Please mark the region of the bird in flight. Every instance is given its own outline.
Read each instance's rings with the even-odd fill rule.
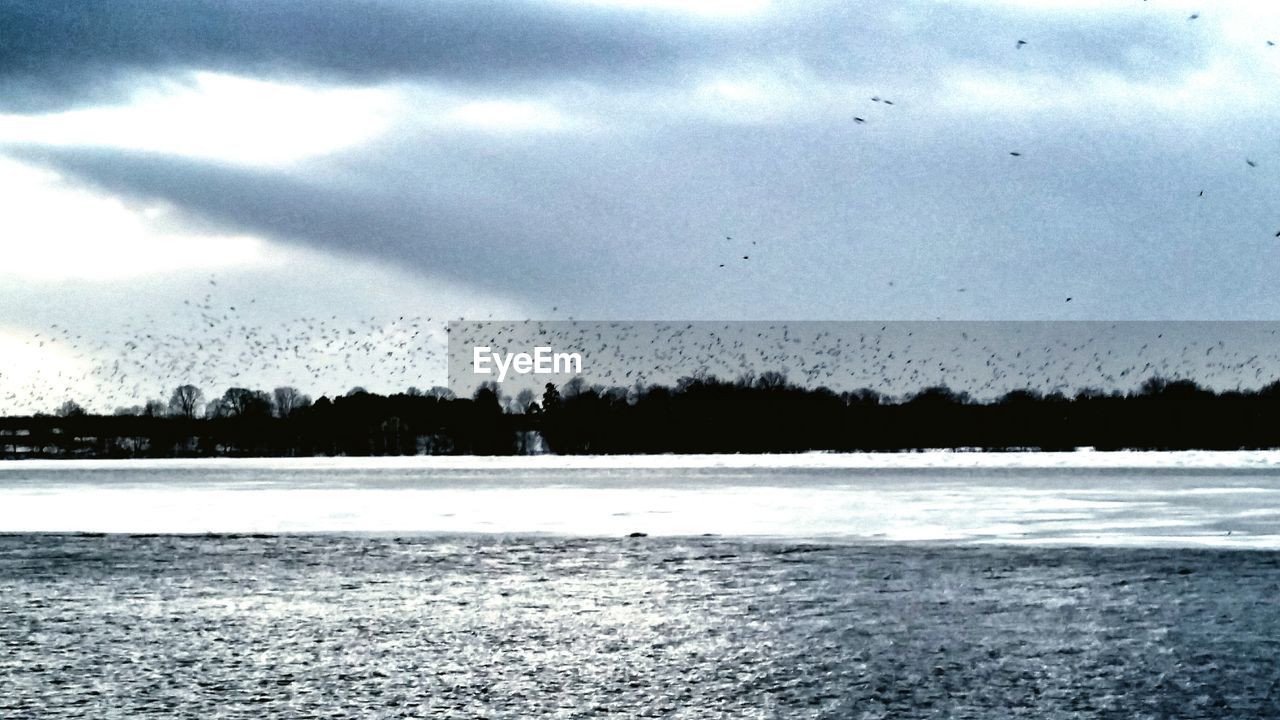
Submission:
[[[1256,162],[1251,160],[1252,159],[1246,159],[1246,162],[1249,167],[1257,167],[1257,163]]]
[[[1199,18],[1199,13],[1193,13],[1188,19],[1190,22]]]
[[[1014,157],[1021,157],[1021,153],[1019,152],[1013,151],[1009,153],[1009,154]]]
[[[1023,40],[1018,40],[1016,43],[1016,48],[1020,50],[1023,46],[1027,44],[1027,41]]]
[[[861,117],[856,117],[856,116],[853,118],[856,124],[861,124],[865,123],[865,119]]]

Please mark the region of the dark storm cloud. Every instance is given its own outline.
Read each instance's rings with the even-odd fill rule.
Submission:
[[[0,28],[17,43],[0,45],[0,73],[6,82],[53,88],[42,96],[0,91],[0,103],[85,102],[100,78],[201,69],[367,83],[402,79],[455,101],[512,97],[552,105],[572,120],[556,132],[459,131],[434,124],[446,103],[415,105],[425,118],[398,119],[378,141],[292,167],[257,170],[162,155],[79,147],[10,150],[112,194],[171,202],[190,222],[379,260],[486,289],[499,289],[600,317],[1052,317],[1081,308],[1102,317],[1230,317],[1246,308],[1263,316],[1280,306],[1261,290],[1267,268],[1254,260],[1257,240],[1271,238],[1269,206],[1280,161],[1264,156],[1275,122],[1265,117],[1199,118],[1191,108],[1171,114],[1127,89],[1174,89],[1214,59],[1213,27],[1172,11],[1067,14],[973,4],[808,2],[781,5],[759,17],[709,20],[679,13],[637,13],[545,3],[266,2],[218,4],[181,0],[161,6],[121,3],[0,5]],[[1058,82],[1039,111],[955,95],[954,76],[987,77],[1015,98],[1037,74]],[[700,80],[761,81],[765,112],[701,94]],[[1054,107],[1052,93],[1065,89],[1089,101],[1079,107]],[[894,108],[872,104],[861,87],[897,100]],[[1097,75],[1122,89],[1090,96]],[[1264,162],[1252,170],[1242,162],[1246,154]],[[1205,187],[1212,201],[1190,204]]]
[[[674,26],[661,20],[599,11],[581,11],[541,2],[442,2],[310,0],[167,1],[89,0],[62,2],[34,1],[0,3],[0,104],[13,110],[92,102],[127,84],[132,76],[186,70],[208,70],[259,75],[297,75],[345,82],[370,83],[427,77],[444,82],[514,84],[536,80],[587,79],[667,72],[712,49],[719,33],[691,25]]]
[[[160,155],[103,150],[44,150],[15,152],[14,156],[71,174],[84,183],[130,199],[170,203],[183,214],[185,227],[215,232],[260,234],[274,239],[341,253],[363,255],[467,281],[475,287],[508,288],[516,270],[554,259],[555,247],[534,248],[508,242],[476,209],[458,201],[477,184],[460,164],[447,170],[451,181],[436,191],[390,184],[379,190],[375,184],[348,185],[310,181],[303,177]]]
[[[142,2],[138,0],[30,0],[0,3],[0,109],[28,112],[101,102],[119,95],[147,77],[197,70],[363,84],[403,80],[506,88],[581,80],[598,84],[667,83],[708,64],[740,65],[786,58],[804,63],[814,74],[892,83],[927,76],[953,63],[999,66],[1015,59],[1009,52],[1015,37],[1029,36],[1036,50],[1015,57],[1059,71],[1096,67],[1130,76],[1175,75],[1197,60],[1201,47],[1168,14],[1080,17],[1069,23],[1049,23],[1033,12],[916,2],[889,9],[877,3],[815,2],[780,6],[760,16],[712,21],[679,13],[647,13],[529,0],[490,2],[383,0],[379,2],[266,0]]]
[[[708,126],[695,122],[639,137],[556,135],[498,142],[488,136],[405,143],[395,137],[288,172],[230,167],[206,161],[105,150],[22,150],[21,155],[120,196],[170,202],[197,224],[379,259],[423,275],[520,295],[537,307],[570,304],[581,317],[848,317],[872,313],[884,317],[1053,317],[1079,306],[1112,317],[1198,317],[1265,316],[1277,301],[1258,295],[1266,267],[1252,260],[1266,237],[1265,194],[1272,178],[1207,148],[1181,148],[1164,134],[1094,126],[1064,118],[1038,125],[1035,150],[1025,161],[1010,159],[987,124],[902,133],[876,127]],[[1181,176],[1190,164],[1215,198],[1204,204]]]

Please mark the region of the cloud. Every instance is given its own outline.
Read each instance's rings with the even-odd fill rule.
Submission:
[[[360,144],[381,133],[395,110],[395,93],[384,89],[312,88],[202,72],[193,74],[189,83],[169,82],[138,89],[126,104],[33,115],[0,114],[0,144],[63,147],[98,147],[151,152],[241,164],[264,165],[285,164]]]
[[[441,119],[443,125],[469,129],[494,132],[555,131],[564,129],[572,122],[555,108],[544,103],[503,100],[478,100],[459,104],[447,111]]]
[[[116,197],[98,194],[65,182],[61,175],[0,158],[0,196],[5,198],[4,232],[0,236],[0,252],[6,260],[0,267],[0,277],[17,276],[47,280],[78,279],[96,281],[113,281],[191,269],[208,270],[269,263],[263,243],[256,238],[240,235],[217,235],[195,234],[166,226],[173,208],[164,202],[132,207]]]
[[[419,154],[403,160],[393,178],[372,173],[350,181],[334,178],[338,171],[288,173],[157,154],[95,149],[45,148],[18,153],[24,159],[75,177],[91,192],[126,198],[129,202],[174,208],[191,232],[213,235],[250,235],[327,251],[377,258],[497,291],[507,288],[527,269],[559,261],[556,243],[523,242],[514,224],[519,221],[496,210],[502,202],[483,168],[468,168],[468,156]],[[413,167],[415,163],[435,164],[437,168]]]
[[[1192,23],[1182,2],[975,0],[856,3],[843,0],[513,0],[509,2],[289,0],[227,3],[209,0],[29,2],[0,3],[0,193],[7,209],[0,221],[0,313],[23,337],[69,319],[122,357],[119,341],[152,323],[178,322],[163,358],[200,362],[211,389],[232,382],[231,369],[212,356],[191,357],[188,339],[243,338],[242,327],[304,332],[296,318],[355,314],[365,329],[384,326],[382,315],[499,313],[610,318],[1229,318],[1274,316],[1280,309],[1271,278],[1280,162],[1271,140],[1280,133],[1274,78],[1280,67],[1280,10],[1243,2],[1207,9]],[[227,327],[189,321],[184,300],[202,301],[218,273],[215,305],[239,308]],[[182,374],[158,376],[147,366],[110,391],[131,402]],[[342,369],[325,391],[359,381],[358,369]],[[399,364],[386,389],[407,379]],[[262,385],[291,380],[259,373]],[[113,318],[133,323],[108,333]]]
[[[251,3],[177,0],[155,5],[117,0],[52,3],[28,0],[0,5],[5,41],[0,47],[0,108],[29,114],[100,103],[133,93],[135,86],[197,71],[275,81],[372,86],[419,82],[485,93],[530,92],[580,83],[598,86],[668,85],[709,69],[796,61],[817,75],[902,86],[927,80],[940,66],[961,63],[1045,63],[1064,73],[1080,68],[1146,77],[1181,73],[1228,30],[1246,27],[1241,11],[1223,9],[1221,17],[1190,28],[1181,12],[1145,6],[1120,12],[1078,11],[1066,21],[1047,19],[1044,8],[1063,4],[986,4],[915,1],[890,6],[827,0],[707,0],[698,3],[661,0],[509,0],[488,2],[385,0],[363,3],[340,0],[261,0]],[[1011,54],[1013,40],[1026,37],[1034,51]]]
[[[685,11],[664,3],[612,2],[412,3],[390,0],[357,6],[330,0],[225,5],[181,0],[142,17],[131,3],[96,3],[82,23],[43,4],[6,5],[23,47],[0,50],[0,76],[12,83],[79,78],[53,87],[64,105],[90,102],[90,77],[133,77],[127,102],[54,114],[8,113],[9,154],[63,174],[97,193],[171,208],[192,233],[247,237],[377,260],[488,292],[509,291],[547,305],[569,298],[582,312],[813,316],[891,308],[896,316],[932,317],[940,313],[1060,312],[1056,287],[1149,263],[1169,237],[1186,241],[1226,229],[1233,214],[1257,234],[1270,174],[1232,175],[1245,155],[1260,155],[1277,118],[1265,67],[1251,61],[1264,45],[1239,35],[1238,12],[1197,25],[1176,10],[1138,6],[1115,12],[1071,4],[773,2],[719,15]],[[1149,309],[1172,287],[1129,275],[1097,288],[1119,307],[1137,297]],[[1186,226],[1179,178],[1191,166],[1200,172],[1184,182],[1211,187],[1216,202]],[[1210,257],[1241,274],[1239,259],[1202,244],[1161,261],[1184,275]],[[145,132],[126,129],[126,120],[170,113],[178,124],[207,110],[221,120],[173,129],[156,122]],[[716,241],[744,234],[764,243],[749,264],[721,271],[722,260],[746,254]],[[950,277],[976,279],[1002,290],[955,297]],[[83,32],[78,51],[53,57],[50,37]],[[22,104],[36,95],[0,92],[0,101]],[[875,275],[875,286],[846,282],[854,272]]]
[[[308,78],[344,84],[382,84],[424,78],[447,84],[500,86],[572,80],[614,81],[645,75],[666,76],[699,57],[717,53],[717,42],[734,34],[732,27],[674,22],[668,15],[652,16],[531,0],[477,3],[452,0],[426,3],[402,0],[356,3],[339,0],[260,0],[250,3],[179,0],[154,5],[116,0],[55,3],[30,0],[0,5],[0,27],[5,28],[5,42],[0,45],[0,103],[12,111],[31,112],[100,102],[150,77],[197,71],[277,79]]]
[[[567,5],[591,6],[653,12],[684,13],[707,17],[731,17],[760,14],[770,7],[770,0],[556,0]]]

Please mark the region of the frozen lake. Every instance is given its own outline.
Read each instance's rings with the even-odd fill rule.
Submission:
[[[243,533],[544,534],[573,537],[609,537],[641,532],[654,536],[716,536],[842,542],[933,541],[937,542],[1197,547],[1280,549],[1280,452],[1101,453],[931,453],[908,454],[752,456],[705,456],[226,459],[133,461],[17,461],[0,463],[0,532]]]

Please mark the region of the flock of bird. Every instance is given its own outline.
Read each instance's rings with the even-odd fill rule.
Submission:
[[[257,305],[255,299],[239,305],[218,295],[215,278],[210,278],[211,291],[198,299],[184,301],[183,306],[162,319],[149,316],[123,323],[111,332],[96,331],[92,336],[57,324],[27,340],[29,346],[55,352],[70,362],[15,383],[5,383],[5,371],[0,368],[0,415],[18,411],[48,411],[69,398],[103,413],[149,400],[164,401],[177,385],[194,384],[211,400],[232,386],[268,389],[278,386],[297,386],[318,394],[339,395],[362,383],[403,390],[428,378],[443,382],[443,372],[431,372],[443,363],[445,342],[444,321],[430,316],[365,317],[351,318],[336,314],[304,316],[278,323],[255,322],[245,306]]]
[[[732,380],[750,369],[781,370],[797,383],[842,389],[871,388],[896,396],[930,385],[946,384],[982,397],[1020,388],[1059,390],[1089,386],[1123,388],[1156,374],[1167,377],[1218,378],[1228,386],[1255,386],[1275,378],[1280,353],[1252,347],[1239,349],[1205,338],[1167,347],[1154,338],[1124,352],[1120,339],[1059,339],[1022,347],[1006,338],[980,340],[982,329],[958,330],[959,339],[926,343],[904,324],[869,332],[849,325],[668,323],[640,324],[566,322],[460,323],[451,339],[446,319],[431,315],[353,318],[335,314],[307,316],[273,324],[252,321],[254,298],[240,304],[219,293],[216,277],[209,277],[209,292],[189,300],[162,321],[149,316],[125,324],[114,332],[89,334],[56,325],[27,341],[31,348],[57,350],[72,362],[15,382],[0,366],[0,414],[49,409],[80,393],[96,394],[85,399],[99,411],[165,397],[173,387],[190,383],[202,388],[211,399],[230,386],[296,385],[313,394],[340,394],[356,383],[387,392],[443,382],[450,350],[482,341],[517,350],[528,350],[533,343],[586,351],[590,381],[606,386],[624,387],[656,382],[671,383],[681,376],[704,373]],[[726,235],[717,266],[751,262],[757,242]],[[868,100],[887,109],[899,103],[876,94]],[[1017,38],[1012,48],[1030,52],[1031,42]],[[852,116],[856,126],[872,122],[868,113]],[[1007,151],[1010,158],[1027,159],[1023,149]],[[1251,170],[1260,164],[1248,156],[1244,161]]]
[[[875,95],[870,98],[871,102],[889,106],[896,104],[891,100]],[[852,119],[856,125],[865,125],[868,121],[867,116],[855,115]],[[1015,50],[1021,50],[1030,44],[1026,39],[1018,39],[1014,44]],[[1013,158],[1022,158],[1025,154],[1020,150],[1008,151],[1008,155]],[[1258,163],[1251,158],[1244,158],[1248,168],[1258,168]],[[1188,21],[1194,21],[1200,18],[1200,13],[1194,13],[1189,16]],[[1274,47],[1276,42],[1266,39],[1265,44],[1269,47]],[[744,261],[749,260],[751,256],[743,254],[740,259]],[[1069,296],[1063,300],[1067,303],[1072,302],[1073,297]],[[1202,199],[1205,195],[1204,190],[1200,190],[1198,196]],[[1280,238],[1280,229],[1274,233],[1274,238]],[[729,264],[720,262],[717,267],[724,268]],[[958,292],[965,292],[968,288],[959,288]],[[729,236],[727,240],[733,240]],[[753,240],[752,245],[756,244]]]
[[[0,414],[51,409],[70,397],[102,413],[150,399],[163,402],[177,385],[195,384],[211,401],[229,387],[295,386],[313,395],[340,395],[361,384],[378,393],[442,384],[447,370],[462,395],[490,377],[468,375],[473,347],[484,344],[502,352],[529,352],[538,346],[583,354],[583,381],[603,388],[632,388],[654,384],[674,385],[682,377],[714,377],[732,381],[752,378],[752,373],[777,371],[798,385],[845,391],[868,389],[899,399],[928,386],[944,385],[984,400],[1018,389],[1071,393],[1085,388],[1130,391],[1149,378],[1192,379],[1218,389],[1258,388],[1280,377],[1280,323],[1183,326],[1177,323],[1011,323],[904,322],[877,324],[861,322],[733,323],[720,322],[470,321],[423,316],[345,320],[336,315],[303,317],[275,325],[251,324],[235,307],[210,293],[167,318],[162,331],[155,320],[128,322],[112,338],[92,339],[58,325],[28,342],[77,357],[79,371],[60,370],[0,393]],[[502,391],[512,397],[524,388],[540,393],[547,376],[510,375]],[[75,398],[85,388],[106,389],[98,396]]]
[[[726,381],[752,380],[752,373],[777,372],[803,387],[825,386],[836,391],[873,390],[891,398],[904,398],[923,388],[942,385],[982,400],[1023,389],[1071,394],[1085,389],[1129,391],[1151,378],[1190,379],[1220,390],[1258,388],[1280,378],[1280,323],[1247,326],[1168,323],[972,323],[923,321],[886,323],[848,322],[639,322],[523,321],[459,323],[451,328],[451,368],[468,368],[468,348],[483,345],[517,353],[541,345],[560,351],[582,351],[584,381],[590,385],[620,390],[653,384],[675,385],[683,377],[715,377]],[[503,392],[540,391],[547,376],[528,375],[508,379]],[[456,375],[472,385],[457,387],[463,393],[488,377]]]

